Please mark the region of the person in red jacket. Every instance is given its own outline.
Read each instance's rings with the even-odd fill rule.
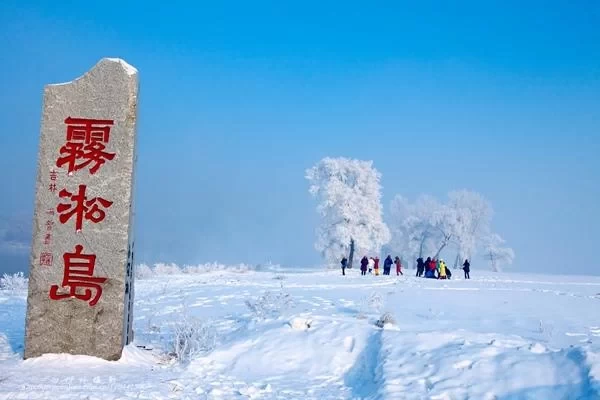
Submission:
[[[428,265],[428,270],[426,276],[426,277],[431,278],[436,278],[436,274],[435,273],[437,269],[437,262],[435,259],[431,259]]]
[[[403,275],[401,268],[402,268],[401,263],[400,257],[396,256],[394,262],[396,266],[397,277],[399,275]]]
[[[429,269],[433,271],[435,271],[437,268],[437,261],[434,257],[429,263]]]

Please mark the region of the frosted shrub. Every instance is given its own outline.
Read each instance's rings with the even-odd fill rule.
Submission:
[[[376,292],[372,292],[369,296],[362,299],[357,317],[360,319],[364,319],[368,316],[365,315],[370,312],[381,313],[385,305],[385,300],[380,293]]]
[[[389,312],[386,312],[381,315],[381,317],[376,321],[375,325],[381,328],[382,328],[386,325],[395,325],[396,323],[394,316]]]
[[[257,266],[253,266],[249,264],[244,264],[244,263],[233,265],[229,265],[212,262],[214,263],[209,263],[193,265],[185,265],[183,268],[183,273],[190,274],[198,274],[214,272],[220,271],[237,272],[242,273],[258,269]]]
[[[174,263],[157,263],[152,266],[145,264],[141,264],[137,265],[135,275],[137,279],[147,279],[159,276],[189,274],[202,274],[222,271],[242,273],[258,270],[262,266],[258,265],[254,266],[249,264],[240,263],[240,264],[229,265],[212,262],[214,263],[209,263],[193,265],[188,265],[180,266]]]
[[[290,294],[284,291],[282,286],[281,291],[275,292],[268,291],[255,300],[246,300],[245,303],[256,319],[276,318],[280,316],[281,312],[293,305],[293,300]]]
[[[539,320],[539,333],[541,334],[548,339],[551,339],[553,335],[554,331],[554,327],[552,324],[548,324],[543,321],[544,320]]]
[[[377,292],[372,292],[367,301],[368,307],[372,310],[378,313],[380,313],[385,305],[385,301],[381,294]]]
[[[293,318],[289,323],[289,325],[292,329],[297,330],[302,330],[304,331],[310,329],[314,322],[310,319],[305,318],[301,317],[296,317],[298,318]]]
[[[154,274],[154,272],[151,267],[146,264],[140,264],[135,266],[135,278],[138,279],[147,279],[151,278]]]
[[[275,272],[281,272],[283,268],[280,264],[273,264],[272,262],[268,262],[265,264],[258,264],[251,268],[254,270],[262,272],[268,271]]]
[[[182,270],[177,265],[173,263],[167,264],[162,263],[158,263],[156,264],[155,264],[153,269],[155,275],[174,275],[181,274]]]
[[[201,265],[185,265],[182,270],[183,273],[188,274],[196,274],[210,272],[210,264],[205,264]]]
[[[179,362],[188,362],[200,355],[213,350],[216,344],[216,330],[209,324],[197,319],[189,317],[185,317],[173,327],[173,344],[172,342],[173,354]]]
[[[19,291],[26,290],[28,285],[28,279],[24,276],[23,272],[18,272],[11,275],[5,273],[0,279],[0,290]]]

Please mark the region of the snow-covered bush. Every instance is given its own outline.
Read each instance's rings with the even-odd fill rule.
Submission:
[[[154,272],[152,268],[146,264],[138,264],[140,265],[136,265],[134,271],[136,280],[137,279],[146,279],[150,278],[154,276]]]
[[[539,333],[542,335],[548,340],[552,339],[554,332],[554,326],[552,323],[548,323],[540,319],[539,322]]]
[[[384,308],[385,304],[385,300],[381,295],[381,294],[377,292],[373,292],[369,297],[367,301],[368,301],[369,310],[370,309],[379,313]]]
[[[157,263],[151,266],[144,264],[140,264],[136,266],[136,279],[146,279],[158,276],[187,274],[200,274],[221,271],[244,273],[261,269],[272,268],[276,270],[282,268],[278,265],[268,264],[267,266],[261,265],[252,265],[243,263],[231,265],[224,264],[213,262],[214,263],[209,263],[193,265],[186,265],[180,266],[174,263]]]
[[[17,291],[27,290],[28,284],[28,279],[24,276],[23,272],[19,272],[12,274],[8,274],[4,273],[2,277],[0,277],[0,290]]]
[[[360,304],[360,309],[357,317],[360,319],[364,319],[368,316],[365,315],[370,312],[381,313],[385,305],[385,300],[381,294],[377,292],[373,292],[368,296],[363,298]]]
[[[394,316],[389,312],[386,312],[381,315],[381,317],[376,321],[375,325],[381,328],[382,328],[386,325],[395,325],[396,323]]]
[[[257,269],[259,267],[248,264],[240,263],[242,264],[229,265],[213,262],[214,263],[209,263],[193,265],[185,265],[183,268],[183,272],[187,274],[199,274],[220,271],[238,272],[241,273],[252,271]]]
[[[313,323],[314,322],[310,319],[300,317],[296,317],[289,322],[290,327],[295,330],[306,330],[310,329]]]
[[[283,311],[293,306],[293,299],[290,294],[285,291],[282,286],[282,289],[276,292],[270,291],[266,291],[265,293],[255,300],[246,300],[245,303],[253,315],[254,319],[278,318]]]
[[[216,344],[216,331],[210,324],[192,317],[184,317],[173,326],[173,342],[172,344],[173,354],[179,362],[188,362],[200,355],[213,350]]]
[[[165,276],[166,275],[173,275],[180,274],[182,273],[182,269],[176,264],[172,263],[167,264],[163,263],[158,263],[154,265],[154,271],[155,275]]]

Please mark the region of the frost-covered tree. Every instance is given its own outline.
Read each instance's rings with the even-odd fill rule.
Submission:
[[[391,222],[390,229],[392,234],[392,238],[390,244],[390,248],[401,256],[405,263],[414,263],[418,257],[423,257],[436,251],[437,238],[438,233],[432,224],[432,219],[433,215],[441,206],[437,200],[430,196],[423,195],[418,198],[413,205],[405,198],[398,194],[391,202],[390,213]]]
[[[407,251],[414,258],[434,255],[437,258],[444,248],[449,245],[456,236],[459,220],[457,211],[448,205],[439,203],[436,199],[430,196],[420,196],[413,205],[400,196],[395,196],[391,206],[392,226],[391,230],[393,234],[392,243],[397,252]]]
[[[437,242],[437,250],[433,258],[438,259],[442,251],[457,238],[457,235],[461,228],[460,223],[461,225],[460,213],[455,209],[447,205],[442,205],[432,213],[430,223]]]
[[[460,261],[464,258],[471,259],[475,254],[477,247],[481,245],[483,239],[489,234],[493,211],[491,205],[488,200],[480,194],[476,192],[466,190],[452,191],[448,195],[449,203],[449,207],[455,211],[456,225],[454,231],[454,236],[453,240],[456,245],[458,251],[455,266],[460,265]]]
[[[395,251],[408,253],[411,258],[430,256],[439,257],[443,250],[450,246],[457,249],[456,266],[463,257],[470,258],[474,255],[477,248],[481,247],[483,238],[489,234],[492,214],[492,208],[488,201],[481,195],[475,192],[464,190],[449,192],[447,203],[441,203],[429,196],[420,196],[414,204],[409,203],[406,199],[399,195],[394,198],[391,204],[391,222],[390,227],[392,234],[391,246]]]
[[[373,166],[372,161],[364,161],[345,158],[325,158],[306,171],[306,177],[310,184],[309,192],[319,201],[317,210],[321,217],[321,222],[317,230],[317,240],[314,246],[322,255],[326,261],[332,263],[339,262],[342,256],[348,255],[352,244],[357,254],[378,253],[381,249],[390,239],[390,232],[382,217],[380,174]]]
[[[515,254],[512,248],[508,247],[504,247],[505,241],[502,237],[497,234],[490,234],[484,238],[484,246],[483,244],[484,257],[490,261],[491,268],[495,272],[500,272],[502,264],[512,264],[514,260]]]
[[[400,256],[404,265],[408,262],[413,258],[414,252],[412,247],[411,232],[410,226],[406,222],[411,215],[412,211],[412,206],[407,199],[400,195],[397,195],[392,201],[390,207],[390,219],[392,223],[390,225],[391,239],[385,249],[385,252],[394,252]]]

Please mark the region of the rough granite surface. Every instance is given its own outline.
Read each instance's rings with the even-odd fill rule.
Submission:
[[[133,301],[133,197],[134,167],[136,159],[136,127],[138,92],[138,75],[136,70],[122,60],[104,58],[84,75],[72,82],[45,86],[38,163],[38,169],[26,319],[25,358],[35,357],[47,353],[65,353],[95,356],[114,361],[120,358],[123,346],[132,340],[131,307]],[[69,174],[66,164],[58,168],[57,161],[61,156],[61,149],[67,141],[67,117],[103,120],[113,120],[104,152],[116,154],[112,160],[108,160],[93,174],[89,173],[93,163]],[[51,286],[58,285],[58,295],[70,294],[71,286],[62,284],[65,277],[64,253],[74,253],[77,245],[83,246],[82,254],[96,254],[93,277],[107,279],[101,284],[102,292],[96,304],[92,306],[91,301],[70,296],[54,300],[50,298]],[[92,217],[84,215],[80,232],[76,228],[76,214],[63,224],[59,219],[58,204],[76,204],[75,199],[59,196],[63,188],[74,195],[78,193],[79,185],[86,185],[86,207],[93,212],[93,198],[101,198],[113,203],[106,208],[96,201],[96,205],[105,212],[104,220],[93,222],[100,215],[97,211]],[[86,287],[77,286],[76,294],[85,297]],[[97,291],[91,286],[90,291],[95,295]]]

